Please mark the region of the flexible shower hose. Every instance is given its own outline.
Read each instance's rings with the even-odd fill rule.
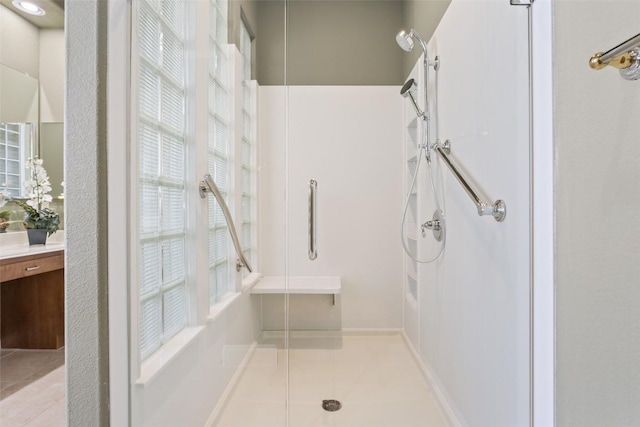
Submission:
[[[426,149],[428,142],[429,144],[427,133],[427,124],[425,123],[422,127],[422,139],[416,162],[416,168],[412,178],[410,187],[406,197],[401,227],[401,238],[403,247],[407,255],[413,260],[419,263],[430,263],[436,260],[442,253],[446,244],[446,227],[442,225],[442,242],[434,256],[425,260],[419,259],[411,253],[407,245],[405,229],[406,218],[411,195],[415,186],[420,167],[421,161],[424,154],[429,168],[429,174],[431,186],[433,192],[437,210],[442,212],[438,196],[436,191],[433,174],[433,170],[430,157],[427,156]]]

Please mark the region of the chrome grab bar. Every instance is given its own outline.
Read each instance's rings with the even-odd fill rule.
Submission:
[[[199,189],[201,198],[206,198],[208,190],[213,193],[217,201],[223,212],[235,249],[238,259],[236,262],[236,271],[239,271],[244,265],[251,274],[252,269],[244,256],[237,234],[234,223],[227,205],[218,188],[210,174],[204,174],[204,180],[199,182]]]
[[[309,182],[309,193],[308,198],[309,202],[308,223],[308,255],[310,260],[315,260],[317,257],[317,187],[317,181],[311,179]]]
[[[487,215],[491,215],[499,222],[505,221],[506,213],[506,205],[504,201],[498,200],[491,205],[481,200],[477,193],[453,163],[449,157],[451,144],[449,140],[446,140],[443,145],[439,142],[436,143],[436,150],[440,155],[448,167],[474,203],[480,216]]]

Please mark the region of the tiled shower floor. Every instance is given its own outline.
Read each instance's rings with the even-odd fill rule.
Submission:
[[[341,426],[346,427],[436,427],[447,425],[432,390],[424,380],[421,372],[400,334],[379,334],[330,336],[314,333],[298,334],[294,332],[289,343],[289,427]],[[284,427],[286,416],[285,400],[287,372],[286,354],[282,338],[273,334],[263,339],[254,352],[232,391],[214,425],[218,427]],[[323,399],[338,399],[343,408],[336,412],[327,412],[320,407]]]

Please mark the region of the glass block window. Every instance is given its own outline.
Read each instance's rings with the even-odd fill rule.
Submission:
[[[209,41],[209,83],[208,96],[209,100],[208,117],[208,170],[221,192],[228,204],[231,165],[229,161],[229,154],[233,146],[230,140],[230,123],[229,62],[226,54],[227,38],[227,0],[210,0]],[[230,291],[234,290],[231,282],[232,275],[229,267],[233,259],[233,254],[229,250],[229,232],[221,209],[214,197],[210,195],[208,199],[209,209],[209,305],[213,305]]]
[[[256,210],[255,172],[256,144],[256,107],[255,102],[256,82],[251,80],[252,58],[252,38],[244,22],[242,22],[241,31],[240,51],[242,58],[243,75],[242,84],[242,104],[241,173],[241,230],[239,230],[243,250],[245,256],[249,262],[255,265],[255,256]],[[243,270],[244,274],[248,274],[248,270]]]
[[[27,137],[27,127],[23,124],[0,123],[0,190],[6,190],[10,197],[20,197],[23,192],[21,185],[24,179],[25,169],[20,166],[25,164],[25,149]]]
[[[139,329],[141,361],[145,359],[187,325],[187,258],[185,253],[186,225],[185,214],[186,203],[185,194],[186,170],[185,164],[187,143],[185,117],[187,76],[185,38],[185,2],[181,0],[139,0],[138,5],[138,47],[133,51],[138,53],[137,88],[137,125],[139,220]]]

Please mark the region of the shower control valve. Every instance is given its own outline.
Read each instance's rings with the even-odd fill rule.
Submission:
[[[445,222],[444,213],[438,209],[434,212],[432,220],[424,222],[421,226],[421,231],[422,237],[426,237],[426,230],[432,230],[434,237],[437,241],[442,241],[443,237]]]
[[[426,230],[433,230],[437,231],[441,230],[441,224],[439,220],[430,220],[421,225],[422,236],[425,237],[426,235]]]

